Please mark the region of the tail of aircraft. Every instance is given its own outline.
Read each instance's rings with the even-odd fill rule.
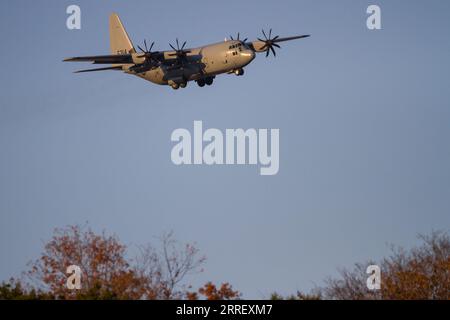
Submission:
[[[118,54],[125,54],[132,53],[136,52],[130,39],[118,15],[114,13],[109,17],[109,22],[110,44],[111,52],[113,55]]]

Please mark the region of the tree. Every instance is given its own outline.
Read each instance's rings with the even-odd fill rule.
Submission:
[[[205,261],[204,257],[197,258],[199,250],[190,244],[182,245],[173,239],[173,233],[166,235],[161,238],[162,249],[158,251],[149,245],[141,248],[140,254],[135,260],[129,262],[126,258],[126,247],[114,236],[107,236],[104,232],[98,236],[90,228],[77,226],[70,226],[62,229],[56,229],[52,238],[45,246],[44,251],[39,259],[30,263],[31,269],[26,273],[35,286],[56,299],[167,299],[184,298],[187,293],[182,283],[187,275],[200,271],[200,267]],[[71,290],[66,285],[67,277],[66,270],[69,265],[79,266],[82,272],[82,285],[80,290]]]
[[[381,290],[369,291],[366,285],[367,276],[366,267],[374,262],[362,264],[356,264],[353,270],[341,270],[341,279],[328,279],[326,287],[322,289],[323,297],[330,299],[393,299],[397,300],[418,299],[435,299],[450,300],[450,238],[448,234],[443,232],[434,232],[429,236],[418,236],[423,241],[421,245],[408,251],[401,248],[393,248],[390,256],[383,259],[379,265],[381,269]]]
[[[368,274],[366,273],[368,265],[377,265],[373,261],[355,264],[354,269],[343,269],[339,270],[340,278],[326,278],[324,287],[317,287],[307,294],[301,292],[285,297],[276,293],[271,294],[271,300],[318,300],[322,299],[345,300],[406,300],[410,299],[419,300],[429,299],[450,300],[450,238],[447,232],[434,232],[429,236],[418,236],[422,243],[417,247],[407,250],[401,248],[391,247],[391,254],[378,264],[381,270],[381,290],[368,290],[367,285]]]
[[[53,296],[44,292],[40,290],[36,290],[33,288],[28,288],[19,281],[19,280],[11,278],[8,282],[2,282],[0,285],[0,300],[46,300],[53,299]]]
[[[130,299],[138,299],[145,294],[142,280],[130,266],[125,257],[126,247],[114,236],[108,236],[104,233],[97,235],[92,230],[77,226],[70,226],[62,229],[56,229],[52,238],[45,246],[42,256],[37,260],[31,263],[31,270],[27,273],[31,279],[59,299],[91,298]],[[82,271],[82,290],[70,290],[66,285],[67,277],[66,270],[69,265],[75,265],[80,267]]]
[[[161,236],[160,240],[161,244],[161,249],[159,250],[149,244],[140,248],[140,255],[136,258],[137,264],[136,270],[140,277],[147,279],[147,298],[152,299],[181,299],[186,298],[188,288],[182,283],[186,276],[198,273],[203,271],[201,267],[207,259],[203,256],[198,257],[199,251],[193,244],[181,244],[173,238],[173,232]]]
[[[271,294],[270,300],[321,300],[322,298],[321,293],[319,292],[314,292],[306,294],[301,292],[302,291],[296,291],[298,292],[294,295],[290,295],[285,297],[277,293],[276,292]]]
[[[232,287],[229,283],[224,283],[218,288],[212,282],[208,282],[202,287],[198,289],[198,293],[196,292],[191,292],[186,295],[189,300],[195,300],[199,299],[199,295],[203,297],[200,298],[207,300],[236,300],[241,297],[241,293],[238,291],[234,291]]]

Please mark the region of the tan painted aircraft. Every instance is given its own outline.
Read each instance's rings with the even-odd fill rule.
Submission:
[[[309,35],[305,35],[282,38],[278,36],[272,37],[272,29],[268,34],[263,30],[264,39],[259,39],[249,43],[246,39],[240,41],[238,33],[237,39],[231,38],[222,42],[185,50],[186,41],[180,46],[177,38],[176,47],[170,44],[171,51],[151,51],[154,44],[153,42],[149,48],[144,40],[144,48],[138,47],[141,52],[137,52],[132,43],[118,15],[112,14],[109,20],[109,24],[111,55],[77,57],[65,59],[64,61],[79,62],[91,62],[95,64],[110,64],[111,66],[100,68],[76,71],[75,73],[110,70],[120,70],[126,73],[131,74],[160,85],[170,85],[173,89],[184,88],[189,81],[196,81],[199,86],[211,85],[217,74],[235,74],[241,77],[244,73],[244,69],[255,57],[255,53],[266,53],[267,58],[271,52],[276,56],[275,48],[280,48],[278,43],[291,40],[309,37]]]

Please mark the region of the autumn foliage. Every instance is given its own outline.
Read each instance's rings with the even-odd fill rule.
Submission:
[[[239,291],[234,291],[232,287],[229,283],[223,283],[218,289],[214,283],[208,282],[196,292],[188,293],[187,298],[190,300],[196,300],[200,298],[207,300],[235,300],[240,298],[241,294]]]
[[[356,300],[367,299],[404,300],[414,299],[414,300],[437,299],[450,300],[450,239],[447,233],[434,232],[429,236],[420,236],[422,243],[419,247],[413,248],[409,251],[401,248],[393,248],[390,256],[383,259],[379,264],[381,271],[381,290],[369,291],[366,285],[366,266],[375,263],[356,264],[354,270],[341,270],[341,279],[328,279],[327,285],[322,291],[325,298],[334,299]]]
[[[447,232],[435,232],[428,236],[420,236],[421,244],[417,247],[408,250],[392,247],[391,254],[377,263],[370,261],[366,263],[357,263],[353,269],[344,269],[340,271],[340,278],[329,278],[324,287],[315,289],[315,296],[327,299],[350,300],[428,300],[432,299],[445,300],[450,300],[450,238]],[[366,272],[367,265],[378,264],[381,270],[381,290],[368,290],[366,282],[368,276]]]
[[[54,236],[46,245],[40,258],[30,264],[31,269],[26,273],[28,277],[32,282],[32,289],[39,288],[40,297],[52,299],[180,299],[187,298],[189,286],[184,283],[186,277],[201,271],[205,258],[199,255],[198,249],[193,244],[181,244],[174,239],[172,233],[164,235],[160,238],[161,248],[156,248],[151,245],[139,246],[139,254],[133,259],[126,259],[127,249],[115,236],[109,236],[104,233],[96,234],[89,228],[77,226],[70,227],[55,230]],[[82,271],[82,286],[80,290],[71,290],[66,285],[67,279],[66,268],[71,265],[78,265]],[[5,295],[17,292],[24,296],[21,284],[16,291],[16,282],[12,281],[4,285]]]
[[[157,299],[226,300],[241,299],[242,295],[227,282],[217,286],[210,281],[194,292],[186,282],[186,278],[202,271],[205,257],[199,255],[199,250],[192,244],[182,244],[175,240],[172,233],[163,235],[158,246],[147,245],[139,247],[138,254],[130,260],[126,246],[115,236],[94,233],[90,228],[78,226],[69,227],[55,230],[53,237],[46,244],[42,253],[38,259],[30,263],[30,269],[23,280],[12,279],[0,284],[0,299]],[[356,264],[353,269],[344,269],[340,271],[340,277],[326,279],[324,287],[319,287],[307,294],[300,292],[286,297],[273,293],[272,299],[312,300],[325,299],[361,300],[366,299],[393,299],[397,300],[414,299],[450,299],[450,236],[444,232],[435,232],[428,236],[421,236],[421,245],[409,250],[393,248],[391,254],[377,263],[371,262]],[[366,267],[375,263],[381,268],[381,290],[368,290]],[[82,285],[80,290],[70,290],[66,284],[68,277],[66,270],[69,265],[78,265],[82,272]]]
[[[58,299],[71,299],[84,297],[95,298],[137,299],[145,294],[145,283],[125,259],[125,246],[120,243],[115,236],[97,235],[91,230],[84,230],[79,226],[71,226],[64,229],[56,229],[53,237],[45,246],[44,252],[38,260],[31,263],[31,269],[28,273],[29,277],[37,284],[41,284]],[[66,285],[67,277],[66,268],[71,265],[76,265],[81,268],[83,285],[81,290],[69,290]]]

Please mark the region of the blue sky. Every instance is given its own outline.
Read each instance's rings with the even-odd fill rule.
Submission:
[[[2,40],[0,90],[0,280],[19,275],[29,260],[36,258],[55,227],[89,221],[93,228],[117,234],[131,249],[173,229],[180,241],[194,241],[208,258],[204,273],[187,280],[194,284],[228,281],[250,298],[265,298],[275,289],[284,294],[311,288],[341,267],[387,255],[390,242],[407,247],[417,244],[416,234],[449,229],[450,223],[450,102],[450,36],[449,2],[441,1],[238,1],[215,2],[198,0],[189,5],[184,1],[160,2],[150,1],[7,1],[0,3],[0,34]],[[192,47],[219,41],[238,32],[251,39],[261,36],[260,29],[272,27],[277,35],[311,34],[312,38],[284,44],[276,59],[258,56],[242,77],[228,75],[217,78],[214,86],[202,89],[191,83],[187,89],[175,91],[117,72],[73,74],[73,70],[86,66],[60,62],[63,58],[80,55],[105,54],[109,52],[108,15],[117,11],[136,45],[145,39],[156,42],[156,49],[163,50],[178,37]],[[275,176],[260,176],[256,166],[174,166],[170,158],[172,130],[192,127],[194,120],[202,120],[205,128],[280,128],[280,172]],[[365,25],[367,5],[380,4],[383,30],[370,32]],[[82,9],[82,30],[66,30],[66,6],[77,3]]]

